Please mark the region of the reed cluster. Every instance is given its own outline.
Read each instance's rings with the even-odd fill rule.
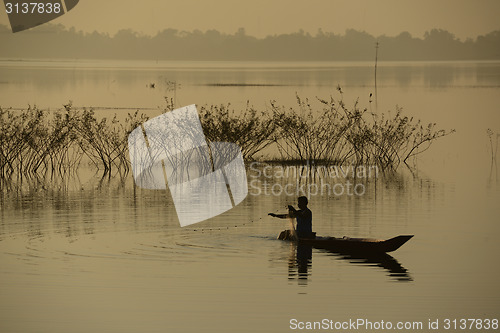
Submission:
[[[203,130],[208,141],[213,142],[228,142],[235,143],[241,148],[242,154],[245,160],[253,159],[254,156],[276,141],[277,125],[272,117],[268,117],[266,112],[258,111],[247,103],[246,108],[242,111],[236,111],[229,105],[220,105],[202,106],[199,111]]]
[[[354,165],[368,164],[376,165],[382,169],[395,169],[410,158],[425,151],[437,139],[453,132],[437,129],[435,123],[425,124],[404,115],[399,107],[394,115],[374,113],[360,107],[356,100],[350,108],[342,100],[342,90],[338,88],[341,98],[315,99],[319,106],[312,106],[309,100],[297,97],[297,105],[293,107],[279,106],[274,100],[267,111],[259,111],[247,104],[245,110],[234,110],[229,104],[204,106],[200,107],[200,118],[207,141],[236,143],[241,149],[245,160],[255,160],[265,152],[277,162],[286,163],[313,161],[317,164]],[[14,175],[67,174],[77,169],[84,157],[105,175],[110,175],[112,170],[128,172],[130,164],[127,143],[129,133],[149,118],[136,112],[119,121],[116,116],[112,118],[98,117],[92,109],[74,110],[70,104],[60,111],[43,111],[34,106],[22,111],[0,108],[0,180],[6,181]],[[168,103],[167,108],[173,108],[173,103]]]
[[[128,133],[147,119],[144,115],[140,115],[136,112],[127,116],[124,121],[118,121],[116,117],[109,119],[104,117],[99,119],[93,109],[74,110],[69,103],[64,110],[52,111],[45,111],[34,106],[22,111],[0,108],[0,179],[7,180],[14,175],[30,176],[44,174],[67,174],[77,169],[85,155],[89,161],[106,174],[110,174],[113,168],[128,171],[129,167],[127,145]]]
[[[498,150],[498,142],[500,137],[500,133],[494,133],[492,129],[488,128],[487,133],[490,145],[489,148],[491,155],[491,159],[492,163],[496,163],[496,159]]]
[[[402,108],[397,107],[394,115],[370,112],[367,108],[361,109],[357,100],[349,108],[342,99],[342,91],[339,86],[340,98],[318,99],[312,102],[307,99],[296,98],[297,105],[293,107],[283,107],[272,101],[269,112],[258,112],[249,107],[243,112],[230,111],[229,106],[202,108],[202,125],[208,139],[212,141],[225,141],[237,143],[242,149],[244,156],[247,160],[255,158],[256,154],[268,147],[276,148],[279,157],[271,157],[276,163],[297,163],[302,164],[308,161],[313,161],[317,164],[334,165],[376,165],[383,170],[395,169],[402,163],[407,164],[410,158],[426,151],[435,140],[454,132],[436,128],[436,123],[424,124],[420,121],[403,115]]]

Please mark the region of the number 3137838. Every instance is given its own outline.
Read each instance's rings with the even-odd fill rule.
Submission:
[[[61,13],[62,9],[60,3],[50,3],[25,2],[21,3],[5,3],[6,9],[6,13],[9,14],[50,14],[54,13],[57,14]]]
[[[496,331],[499,327],[498,319],[445,319],[443,328],[447,330],[449,329],[454,330],[460,329],[461,330],[487,330],[491,329]]]

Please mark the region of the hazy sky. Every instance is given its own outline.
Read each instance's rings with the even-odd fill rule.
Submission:
[[[295,32],[301,29],[314,35],[320,27],[324,31],[342,34],[349,28],[366,31],[375,36],[383,35],[394,36],[406,30],[416,37],[422,37],[425,32],[433,28],[440,28],[448,30],[460,38],[473,37],[500,29],[500,1],[496,0],[343,0],[209,0],[81,0],[77,7],[65,15],[53,21],[88,32],[97,31],[105,31],[112,35],[122,28],[129,28],[150,35],[167,28],[190,31],[197,29],[204,31],[214,29],[227,33],[234,33],[239,27],[244,27],[249,35],[263,37],[267,35]],[[0,16],[0,23],[8,24],[7,16],[3,10]]]

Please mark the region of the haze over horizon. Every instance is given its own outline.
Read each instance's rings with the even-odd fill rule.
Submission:
[[[152,37],[162,30],[170,28],[182,31],[215,30],[227,34],[232,34],[242,28],[251,36],[262,38],[271,35],[294,33],[301,30],[314,36],[320,30],[325,32],[342,33],[349,29],[364,31],[374,36],[395,36],[408,31],[413,37],[422,38],[426,32],[436,28],[449,31],[462,41],[500,29],[498,18],[500,14],[500,1],[492,0],[473,1],[469,0],[443,0],[439,1],[425,0],[417,2],[406,0],[386,0],[378,1],[360,0],[356,1],[334,0],[314,0],[306,2],[295,0],[277,0],[269,1],[257,0],[250,2],[236,2],[229,0],[215,0],[208,2],[192,0],[160,2],[154,1],[111,0],[104,1],[88,0],[80,2],[74,10],[51,22],[88,33],[97,32],[113,35],[123,29],[130,29]],[[0,14],[0,24],[9,25],[6,13]]]

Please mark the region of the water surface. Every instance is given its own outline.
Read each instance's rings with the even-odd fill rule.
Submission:
[[[54,109],[72,99],[75,105],[127,108],[136,107],[151,108],[152,115],[160,112],[164,94],[175,94],[178,105],[232,102],[236,106],[244,106],[247,100],[264,109],[271,98],[292,106],[296,92],[308,97],[330,95],[340,83],[347,102],[360,98],[360,103],[379,112],[394,111],[396,103],[404,107],[404,112],[458,132],[437,142],[413,164],[413,172],[401,167],[398,174],[365,181],[366,191],[362,196],[315,195],[310,198],[315,230],[320,235],[384,238],[413,233],[415,237],[389,257],[363,258],[298,248],[274,238],[289,222],[268,217],[268,212],[284,212],[287,204],[293,204],[297,198],[285,195],[249,195],[242,204],[227,213],[191,227],[180,228],[169,193],[135,188],[130,175],[102,180],[89,169],[64,181],[47,180],[45,187],[40,184],[3,192],[0,202],[0,327],[2,332],[196,332],[288,332],[290,318],[303,321],[364,319],[391,321],[422,321],[450,318],[497,318],[500,305],[500,272],[495,255],[500,252],[498,223],[500,191],[497,165],[492,165],[486,129],[500,130],[499,107],[500,67],[499,63],[390,63],[379,66],[377,93],[378,110],[368,102],[370,92],[374,92],[372,64],[357,63],[279,64],[242,63],[234,64],[174,64],[82,62],[21,63],[0,62],[0,105],[20,108],[32,103]],[[263,178],[270,186],[295,180]],[[178,82],[181,89],[169,90],[166,81]],[[257,176],[249,169],[247,175],[250,181]],[[100,109],[102,113],[126,111]],[[156,82],[154,90],[147,85]]]

